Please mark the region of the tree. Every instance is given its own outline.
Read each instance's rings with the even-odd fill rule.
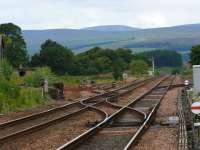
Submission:
[[[147,74],[149,66],[148,65],[144,60],[132,60],[131,64],[130,65],[130,69],[132,74],[136,75]]]
[[[200,45],[195,45],[197,46],[193,46],[191,50],[190,56],[190,60],[192,65],[199,65],[200,63]]]
[[[122,59],[119,58],[117,59],[113,62],[113,76],[115,80],[119,80],[122,79],[122,75],[126,68],[126,64],[125,63]]]
[[[122,60],[128,64],[131,62],[133,56],[132,52],[133,51],[129,49],[125,49],[119,48],[121,49],[118,49],[115,51],[116,55],[122,59],[124,59]]]
[[[100,57],[94,60],[94,64],[96,67],[99,73],[106,73],[110,71],[112,70],[110,70],[111,66],[111,62],[112,63],[110,59],[107,57],[103,56],[101,57]]]
[[[71,73],[73,68],[74,62],[73,54],[70,50],[55,42],[51,40],[47,40],[41,45],[41,49],[39,54],[35,54],[32,58],[31,62],[32,66],[49,66],[52,70],[54,72],[57,74]]]
[[[152,59],[150,58],[154,57],[155,65],[157,67],[181,67],[182,65],[182,58],[181,54],[178,53],[178,52],[170,50],[156,50],[152,51],[144,52],[137,55],[139,55],[147,58],[148,59]]]
[[[1,34],[5,35],[5,39],[4,37],[5,43],[5,53],[4,51],[7,60],[11,63],[11,65],[15,67],[19,67],[19,65],[27,65],[29,60],[28,61],[28,56],[26,48],[26,44],[22,36],[21,30],[18,26],[11,23],[6,23],[8,24],[1,24],[0,27],[0,34]]]

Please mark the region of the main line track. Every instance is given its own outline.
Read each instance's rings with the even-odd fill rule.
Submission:
[[[136,98],[132,99],[130,103],[123,107],[122,107],[117,111],[108,116],[105,120],[84,133],[79,136],[73,140],[61,146],[56,150],[62,150],[66,149],[69,150],[73,149],[84,150],[88,150],[92,149],[97,150],[106,150],[110,149],[115,150],[123,150],[121,149],[127,150],[134,145],[142,134],[148,128],[155,117],[156,112],[159,106],[161,101],[167,92],[175,77],[169,76],[165,76],[149,90]],[[168,86],[162,88],[163,84]],[[115,105],[117,108],[117,104],[112,104]]]
[[[135,81],[129,85],[114,90],[110,92],[103,93],[96,96],[84,99],[80,101],[69,104],[59,107],[42,112],[25,117],[21,118],[1,124],[0,125],[0,144],[4,144],[7,142],[20,137],[37,131],[45,128],[54,124],[62,121],[72,117],[72,116],[76,115],[76,116],[89,109],[95,111],[105,119],[105,118],[109,116],[104,112],[95,107],[93,107],[93,105],[97,105],[106,101],[110,98],[116,97],[130,92],[144,84],[150,80],[152,80],[155,78],[151,78],[146,80],[140,81]],[[103,121],[101,120],[103,119],[99,120],[97,121]]]

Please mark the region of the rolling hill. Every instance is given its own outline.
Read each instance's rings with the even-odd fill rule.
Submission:
[[[97,26],[85,28],[83,28],[83,30],[87,30],[98,31],[107,32],[122,31],[134,31],[141,30],[139,28],[135,28],[127,26],[121,25],[107,25],[105,26]]]
[[[70,48],[76,53],[86,50],[93,47],[98,46],[105,48],[127,48],[134,49],[137,53],[137,51],[141,51],[155,49],[170,49],[174,50],[187,52],[193,45],[200,44],[200,24],[193,24],[189,25],[186,25],[170,27],[163,28],[143,29],[134,28],[126,26],[101,26],[79,29],[60,29],[38,30],[24,30],[23,35],[27,43],[28,49],[30,54],[34,54],[34,53],[39,51],[41,45],[45,40],[50,39],[54,40],[61,44]]]

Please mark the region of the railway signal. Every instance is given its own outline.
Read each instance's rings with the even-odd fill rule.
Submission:
[[[185,80],[184,83],[187,87],[189,85],[189,81],[187,80]]]

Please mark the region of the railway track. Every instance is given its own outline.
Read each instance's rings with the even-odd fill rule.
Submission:
[[[142,134],[147,129],[154,118],[161,101],[165,95],[173,81],[175,77],[164,77],[157,83],[153,86],[146,92],[136,98],[132,99],[130,103],[123,107],[122,107],[96,126],[87,131],[79,136],[73,140],[61,146],[56,150],[62,150],[66,149],[69,150],[73,149],[84,150],[91,149],[102,150],[106,150],[110,149],[115,150],[123,150],[121,149],[127,150],[134,146],[138,139]],[[169,85],[164,88],[159,88],[166,84]]]
[[[155,85],[156,82],[159,82],[160,79],[158,78],[153,79],[155,80],[148,80],[145,84],[141,84],[136,87],[135,86],[135,90],[127,95],[128,96],[124,96],[127,94],[118,97],[110,101],[117,105],[122,106],[124,106],[131,102],[132,99],[138,96],[138,93],[141,94],[148,91],[153,85]]]
[[[75,115],[77,116],[84,112],[85,112],[89,109],[90,110],[96,111],[102,118],[103,119],[97,119],[97,123],[103,120],[107,117],[108,117],[107,113],[91,106],[95,105],[99,105],[104,102],[110,97],[113,97],[113,95],[122,95],[131,91],[135,89],[135,86],[146,83],[146,80],[142,81],[135,81],[131,84],[127,86],[119,88],[110,92],[105,93],[89,98],[83,100],[52,109],[25,117],[21,118],[1,124],[0,125],[0,144],[4,144],[5,146],[5,143],[13,140],[22,136],[33,133],[37,131],[53,125],[68,119]],[[151,80],[153,79],[149,79],[147,80]]]

